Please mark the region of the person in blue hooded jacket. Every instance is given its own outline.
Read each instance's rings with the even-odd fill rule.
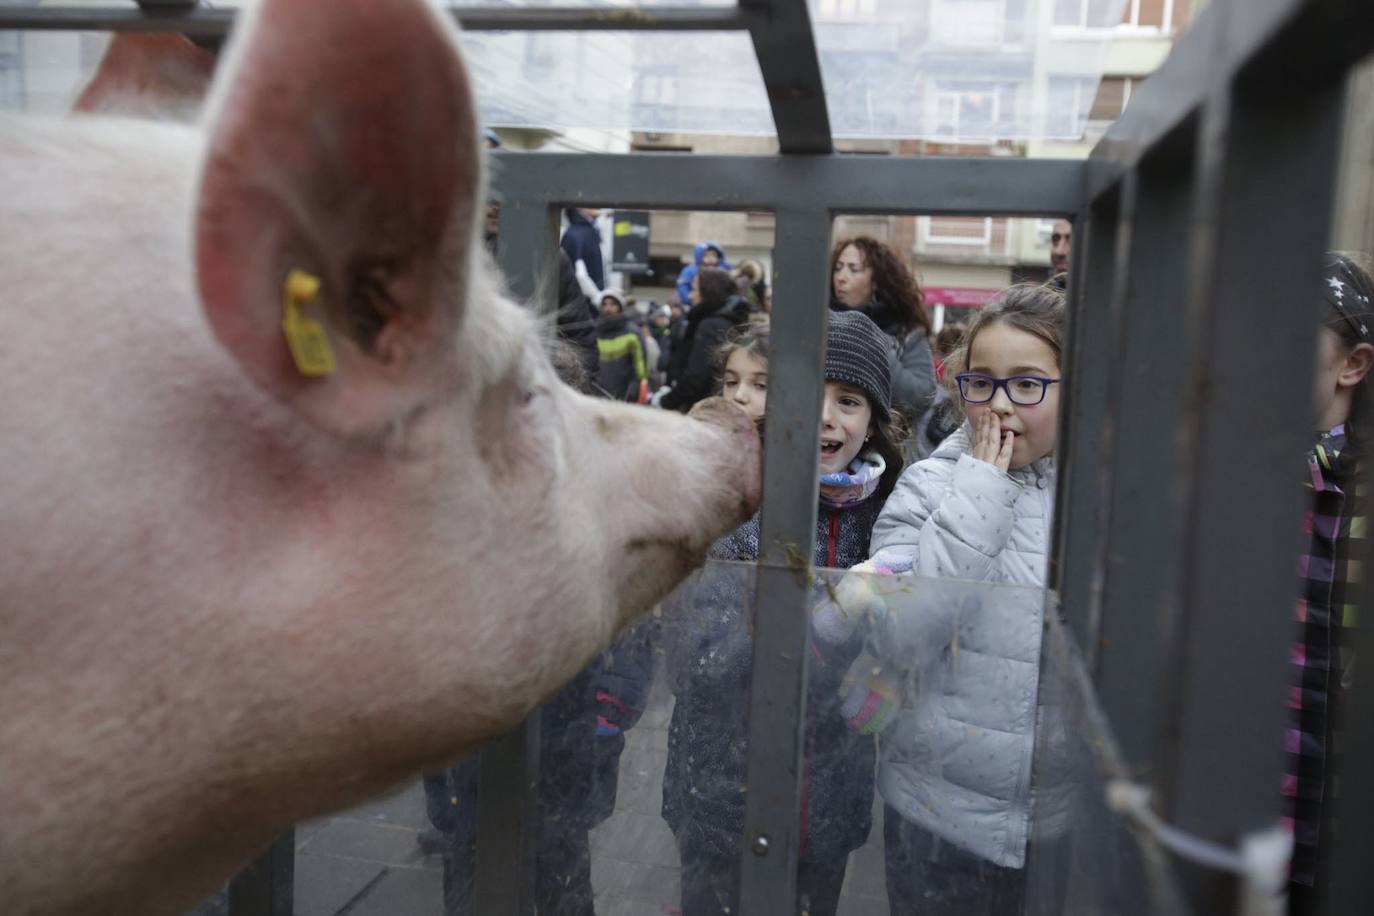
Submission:
[[[566,208],[565,212],[568,224],[559,245],[574,264],[579,260],[583,262],[590,280],[598,290],[605,288],[606,284],[602,254],[600,233],[594,221],[601,212],[595,208]]]
[[[729,272],[732,268],[726,259],[722,246],[708,240],[697,243],[694,250],[694,262],[684,267],[678,277],[676,285],[679,301],[687,304],[690,299],[692,282],[702,267],[712,267]]]

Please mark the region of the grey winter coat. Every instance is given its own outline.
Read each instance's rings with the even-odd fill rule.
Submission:
[[[902,338],[894,338],[894,347],[890,362],[892,377],[892,398],[894,406],[902,412],[913,428],[934,403],[936,395],[936,383],[933,356],[926,333],[919,327]]]
[[[871,546],[875,563],[901,568],[908,559],[916,576],[956,581],[925,583],[914,607],[896,608],[882,618],[874,635],[875,652],[899,669],[918,669],[918,683],[883,736],[878,785],[884,799],[910,821],[953,844],[1004,867],[1022,868],[1029,829],[1045,583],[1054,498],[1055,470],[1052,456],[1008,473],[970,456],[970,431],[966,425],[951,435],[932,455],[904,472],[874,528]],[[1032,588],[997,588],[986,583],[1004,583]]]

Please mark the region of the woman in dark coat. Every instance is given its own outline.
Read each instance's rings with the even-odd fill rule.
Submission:
[[[832,310],[858,310],[874,321],[892,340],[890,355],[893,406],[901,413],[910,426],[914,427],[932,406],[936,395],[934,364],[929,341],[932,329],[919,285],[907,265],[890,246],[871,237],[860,236],[839,240],[832,251]],[[909,459],[913,454],[908,441],[903,447]]]
[[[682,341],[675,345],[668,370],[669,379],[674,379],[673,387],[655,401],[663,408],[685,412],[698,401],[712,394],[716,386],[715,355],[730,331],[748,322],[750,310],[747,300],[740,296],[729,272],[713,268],[702,268],[692,282],[691,293],[692,309],[688,316],[686,329]]]

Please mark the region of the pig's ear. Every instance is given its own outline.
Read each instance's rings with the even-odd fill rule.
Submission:
[[[254,379],[322,426],[346,434],[367,434],[443,396],[457,383],[457,329],[476,257],[471,250],[481,167],[471,91],[456,45],[456,30],[425,0],[264,0],[242,25],[225,61],[206,116],[208,139],[195,213],[195,259],[202,304],[216,336]]]
[[[130,114],[153,117],[184,115],[188,121],[205,96],[215,67],[215,56],[180,34],[152,33],[119,33],[113,36],[92,79],[79,96],[73,107],[74,111]]]

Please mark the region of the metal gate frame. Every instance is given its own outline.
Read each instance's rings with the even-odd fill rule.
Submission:
[[[736,8],[558,9],[470,8],[453,14],[469,30],[732,30],[749,32],[770,100],[781,154],[758,157],[497,153],[494,185],[502,195],[501,260],[514,294],[553,305],[535,279],[553,274],[558,209],[565,205],[774,211],[776,286],[748,773],[747,849],[740,892],[743,914],[768,914],[794,895],[807,597],[787,558],[813,555],[815,506],[816,459],[832,219],[842,213],[1069,216],[1075,223],[1070,335],[1053,579],[1126,759],[1149,774],[1161,818],[1204,839],[1230,844],[1276,820],[1300,500],[1294,484],[1307,443],[1313,322],[1309,302],[1332,223],[1345,77],[1374,46],[1374,6],[1367,0],[1212,0],[1085,162],[834,155],[815,43],[805,0],[741,0]],[[483,777],[510,784],[482,796],[478,891],[482,913],[527,913],[529,881],[512,881],[532,806],[509,776],[535,765],[536,752],[519,730],[486,750]],[[1360,825],[1374,822],[1374,715],[1352,720],[1331,913],[1374,912],[1374,875]],[[186,0],[141,0],[141,9],[0,7],[0,28],[173,30],[211,39],[226,32],[233,11],[204,9]],[[1234,912],[1236,877],[1178,863],[1195,913]],[[1358,681],[1351,707],[1374,711],[1374,677]],[[1360,651],[1374,657],[1374,634],[1365,627]]]

